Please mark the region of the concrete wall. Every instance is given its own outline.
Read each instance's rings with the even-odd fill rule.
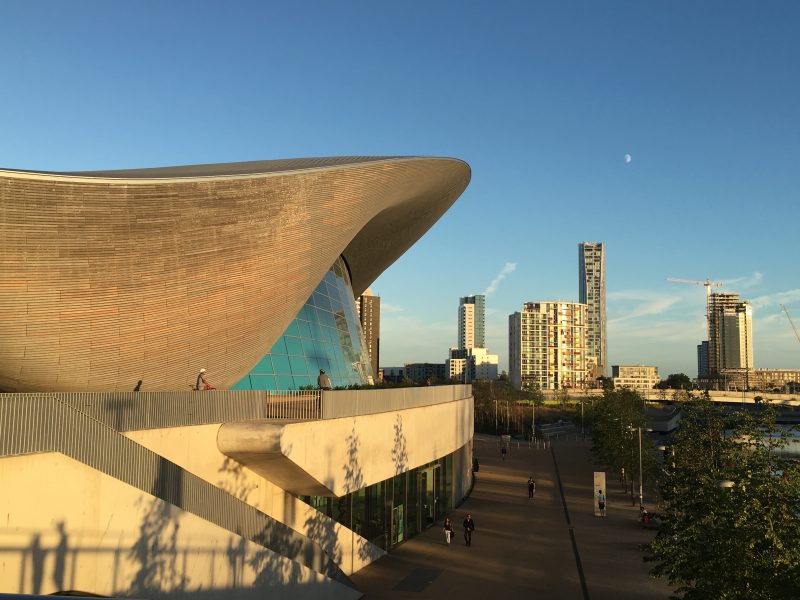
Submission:
[[[70,589],[110,596],[177,597],[206,593],[216,598],[232,599],[261,597],[280,598],[317,598],[356,599],[360,593],[284,557],[58,453],[46,453],[0,458],[0,473],[3,489],[0,499],[3,527],[0,531],[0,588],[3,592],[46,594]]]
[[[219,424],[125,432],[126,436],[209,482],[221,488],[302,534],[318,542],[346,574],[351,574],[383,555],[384,551],[349,529],[331,519],[236,461],[219,452],[216,441]]]
[[[428,463],[458,450],[473,438],[473,397],[451,402],[390,412],[333,419],[292,423],[248,421],[224,424],[220,429],[217,442],[220,450],[285,489],[296,494],[341,496]]]
[[[323,484],[337,496],[341,496],[415,468],[458,450],[472,439],[474,430],[473,399],[469,398],[448,403],[393,412],[320,421],[290,424],[285,426],[280,439],[281,453]]]

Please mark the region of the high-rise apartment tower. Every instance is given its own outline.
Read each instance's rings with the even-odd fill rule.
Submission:
[[[523,311],[509,315],[509,379],[516,388],[543,389],[580,388],[585,387],[589,371],[586,346],[588,306],[579,303],[561,302],[529,302],[524,305]]]
[[[458,313],[458,348],[462,350],[485,347],[485,295],[474,295],[460,298]]]
[[[579,244],[579,302],[587,305],[587,334],[586,347],[588,355],[597,359],[597,372],[603,376],[607,375],[606,301],[605,284],[605,261],[604,242],[584,242]]]
[[[372,368],[371,374],[376,382],[379,378],[380,325],[380,297],[372,295],[371,290],[369,289],[356,300],[356,306],[365,341],[366,347]]]
[[[709,295],[708,310],[708,372],[711,377],[716,377],[722,369],[750,369],[754,368],[753,353],[752,308],[749,302],[742,301],[737,293],[713,293]]]

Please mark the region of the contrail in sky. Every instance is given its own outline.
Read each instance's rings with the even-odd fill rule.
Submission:
[[[502,280],[512,273],[513,273],[517,266],[517,263],[507,262],[498,274],[492,281],[483,293],[483,295],[489,295],[495,292],[499,285]]]

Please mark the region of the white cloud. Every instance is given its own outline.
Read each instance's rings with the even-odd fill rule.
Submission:
[[[771,305],[778,309],[778,304],[786,304],[800,300],[800,289],[793,289],[760,296],[754,298],[750,301],[753,308],[763,308]]]
[[[678,298],[659,298],[638,305],[631,311],[627,313],[609,320],[609,324],[616,323],[645,316],[651,316],[661,314],[665,312],[681,300]]]
[[[731,287],[732,284],[737,284],[737,287],[746,289],[755,287],[761,284],[763,280],[763,274],[758,271],[754,271],[751,275],[723,281],[723,286],[727,287]]]
[[[406,311],[402,306],[382,302],[380,309],[382,314],[394,314]]]
[[[501,281],[515,271],[518,263],[506,262],[501,270],[498,274],[492,281],[483,293],[483,295],[488,296],[496,291]]]

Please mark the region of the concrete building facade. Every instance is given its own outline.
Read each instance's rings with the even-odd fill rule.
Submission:
[[[522,311],[509,315],[509,380],[518,389],[526,388],[548,390],[587,387],[589,371],[586,346],[588,309],[585,304],[568,302],[527,302]]]
[[[354,300],[443,214],[469,183],[469,166],[454,159],[344,157],[68,174],[0,170],[0,391],[0,428],[0,482],[15,493],[0,495],[5,537],[0,553],[0,589],[14,593],[80,592],[119,597],[163,597],[201,592],[222,599],[265,597],[354,599],[361,596],[347,576],[431,524],[464,497],[470,488],[473,405],[471,386],[455,385],[407,389],[316,391],[318,369],[329,371],[334,386],[368,382],[371,367]],[[200,367],[219,391],[188,391]]]
[[[369,289],[357,299],[356,304],[357,311],[363,333],[367,351],[372,368],[372,376],[377,382],[380,362],[380,297],[372,294],[370,289]]]
[[[485,347],[485,296],[481,295],[460,297],[458,312],[458,348],[462,350],[478,347],[482,348]]]
[[[405,376],[415,383],[425,383],[429,380],[433,382],[442,382],[448,380],[447,372],[445,363],[407,363],[405,366]]]
[[[596,358],[599,375],[606,376],[608,371],[607,354],[606,292],[605,244],[601,242],[584,242],[579,244],[579,302],[587,306],[587,337],[586,346],[588,355]]]
[[[697,365],[698,379],[707,378],[709,373],[709,364],[708,360],[709,354],[709,344],[707,340],[701,342],[697,347]]]
[[[661,381],[657,367],[649,365],[612,365],[612,379],[615,388],[625,388],[645,393],[651,391],[655,385]]]
[[[721,382],[720,387],[727,390],[752,390],[766,392],[795,393],[800,386],[800,370],[794,369],[743,369],[727,368],[720,371]]]
[[[708,305],[708,375],[714,379],[723,369],[754,369],[753,350],[752,307],[748,302],[742,301],[737,293],[710,293]]]

